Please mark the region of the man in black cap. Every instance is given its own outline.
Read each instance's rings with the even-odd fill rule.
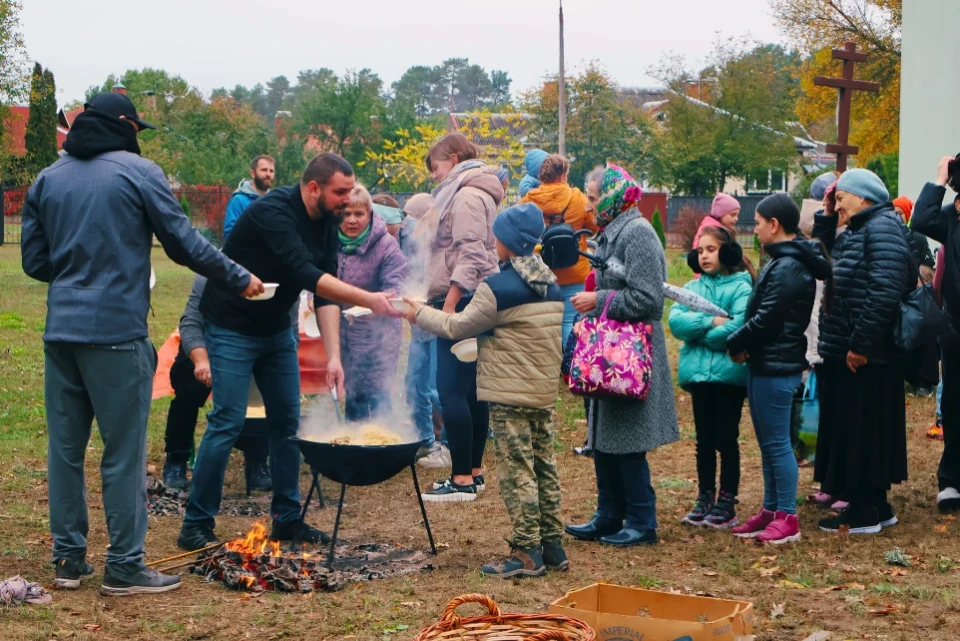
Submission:
[[[149,340],[146,319],[149,304],[150,254],[154,235],[172,260],[203,275],[237,297],[253,297],[263,292],[261,280],[220,253],[190,226],[160,167],[140,156],[137,132],[154,126],[142,120],[128,97],[108,92],[94,97],[76,119],[63,146],[67,154],[39,174],[28,193],[22,217],[22,267],[29,276],[49,284],[45,333],[45,403],[49,438],[48,471],[50,520],[57,586],[74,590],[94,569],[85,561],[88,525],[83,464],[94,417],[104,444],[101,468],[104,512],[110,539],[101,594],[118,595],[165,592],[180,587],[180,577],[159,574],[145,566],[143,545],[147,529],[145,474],[147,426],[157,354]]]

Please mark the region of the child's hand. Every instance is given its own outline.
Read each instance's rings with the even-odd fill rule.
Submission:
[[[712,322],[712,326],[714,327],[718,327],[722,325],[727,322],[728,322],[729,319],[718,316],[715,316]]]

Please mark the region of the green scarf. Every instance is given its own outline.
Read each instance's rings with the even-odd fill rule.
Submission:
[[[344,234],[343,230],[338,230],[339,244],[343,253],[348,255],[355,254],[363,243],[368,237],[372,228],[372,223],[360,234],[355,238],[350,238]]]

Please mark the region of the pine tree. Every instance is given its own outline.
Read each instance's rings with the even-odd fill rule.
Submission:
[[[29,107],[29,116],[25,132],[25,140],[27,167],[33,177],[58,159],[57,138],[57,108],[54,78],[52,72],[43,69],[40,63],[36,63],[32,74]]]
[[[661,214],[658,207],[656,207],[652,217],[652,225],[660,241],[663,248],[666,249],[667,245],[666,237]]]

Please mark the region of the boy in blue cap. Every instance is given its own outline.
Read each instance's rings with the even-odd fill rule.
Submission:
[[[477,399],[489,402],[500,490],[513,526],[511,559],[486,565],[480,569],[485,575],[506,578],[518,576],[543,576],[548,569],[564,571],[570,567],[561,543],[560,488],[553,445],[552,412],[556,402],[562,354],[561,333],[564,298],[552,272],[534,252],[545,227],[541,210],[530,202],[505,209],[497,217],[492,226],[502,271],[483,280],[468,306],[460,313],[450,315],[407,299],[411,309],[407,319],[424,330],[453,341],[478,336]],[[462,488],[451,482],[433,493],[470,492],[469,486]]]

